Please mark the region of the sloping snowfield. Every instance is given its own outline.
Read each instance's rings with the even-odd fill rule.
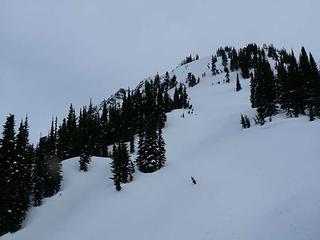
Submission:
[[[189,71],[198,76],[207,71],[207,76],[201,79],[200,84],[188,90],[194,110],[193,114],[188,114],[188,110],[178,110],[168,114],[168,121],[164,132],[167,152],[167,166],[158,172],[151,174],[135,173],[135,178],[132,183],[124,185],[122,192],[115,192],[109,167],[110,159],[94,158],[87,173],[79,173],[78,158],[63,161],[64,179],[61,193],[45,201],[42,206],[31,210],[24,228],[15,234],[8,234],[0,238],[6,240],[122,240],[126,239],[153,240],[276,240],[320,240],[320,121],[309,122],[307,117],[289,119],[280,115],[263,126],[256,126],[251,120],[252,128],[243,130],[240,124],[240,113],[246,114],[252,119],[256,113],[250,108],[249,95],[249,80],[241,79],[242,91],[235,92],[236,73],[231,73],[231,84],[222,83],[224,74],[211,78],[207,65],[211,58],[206,58],[173,70],[180,81],[184,80]],[[193,185],[190,178],[192,175],[199,184]]]

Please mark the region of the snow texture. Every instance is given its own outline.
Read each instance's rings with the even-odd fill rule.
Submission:
[[[261,127],[253,124],[254,110],[250,108],[249,95],[249,80],[240,79],[242,89],[239,93],[235,91],[236,73],[231,73],[231,84],[223,83],[224,74],[212,77],[206,64],[211,61],[208,57],[173,70],[181,82],[185,81],[188,72],[192,72],[201,79],[200,84],[188,90],[194,110],[193,114],[188,114],[188,110],[177,110],[168,114],[168,121],[164,131],[167,153],[167,166],[154,174],[135,173],[133,182],[123,185],[122,192],[116,192],[111,179],[110,159],[94,157],[87,173],[79,172],[78,157],[63,162],[64,179],[61,192],[55,196],[45,200],[42,206],[31,209],[24,228],[19,232],[3,236],[0,240],[96,240],[105,239],[174,240],[178,239],[191,240],[197,239],[206,240],[212,239],[227,240],[285,240],[317,240],[320,236],[320,220],[319,155],[320,129],[319,120],[310,123],[306,117],[290,119],[280,115]],[[253,127],[243,130],[240,124],[240,113],[249,115]],[[196,186],[191,182],[191,175],[197,182]],[[203,71],[207,73],[205,78],[201,78]],[[221,65],[220,59],[217,66]]]

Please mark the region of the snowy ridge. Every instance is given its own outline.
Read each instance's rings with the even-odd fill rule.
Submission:
[[[235,92],[236,71],[230,74],[231,83],[223,83],[225,74],[211,75],[207,65],[211,61],[209,57],[182,66],[172,71],[169,75],[176,74],[178,82],[184,83],[188,72],[192,72],[196,77],[200,77],[200,84],[188,90],[194,110],[194,114],[188,114],[187,110],[177,110],[168,114],[168,120],[164,131],[167,153],[167,166],[159,171],[152,174],[135,173],[133,182],[126,184],[121,192],[116,192],[110,179],[111,175],[109,167],[110,159],[94,158],[87,173],[80,173],[78,169],[78,157],[63,162],[64,179],[61,193],[45,201],[42,206],[31,210],[23,229],[14,234],[8,234],[0,238],[6,240],[36,239],[43,240],[94,240],[111,239],[174,240],[178,239],[191,240],[197,239],[242,240],[281,240],[285,239],[296,240],[319,239],[320,233],[319,225],[320,221],[319,155],[320,129],[319,121],[309,122],[307,117],[288,119],[280,115],[276,116],[271,123],[242,130],[240,123],[240,113],[246,114],[252,119],[256,112],[250,107],[249,94],[249,80],[240,79],[243,90]],[[192,175],[199,184],[193,185],[190,179]],[[220,57],[216,66],[221,67]],[[206,77],[201,76],[206,71]]]

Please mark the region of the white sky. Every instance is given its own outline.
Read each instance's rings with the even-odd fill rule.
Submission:
[[[91,97],[96,104],[121,87],[133,87],[141,80],[157,72],[161,73],[172,69],[189,53],[199,53],[200,57],[210,55],[220,46],[231,45],[242,47],[249,42],[266,43],[273,43],[278,47],[282,47],[298,49],[303,45],[319,59],[320,55],[320,34],[319,30],[320,16],[319,12],[320,4],[319,0],[271,0],[267,1],[251,0],[186,0],[180,1],[166,0],[6,0],[0,0],[0,120],[1,126],[8,113],[15,113],[19,121],[25,114],[29,115],[33,142],[37,139],[40,133],[46,134],[53,115],[61,118],[66,114],[69,104],[74,103],[77,108],[88,103]]]

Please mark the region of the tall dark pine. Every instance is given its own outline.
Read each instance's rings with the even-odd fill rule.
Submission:
[[[216,75],[218,71],[217,71],[216,67],[217,57],[212,55],[211,62],[211,69],[212,75]]]
[[[158,167],[159,169],[163,167],[164,165],[165,167],[166,159],[166,154],[165,143],[162,132],[162,128],[159,128],[158,133],[158,146],[159,150],[157,151],[159,151],[158,160]]]
[[[286,68],[282,59],[281,59],[278,65],[277,66],[277,95],[277,101],[280,105],[281,109],[283,109],[289,117],[293,117],[294,111],[294,107],[292,101],[292,93],[290,90],[290,84],[288,76],[288,72]]]
[[[133,133],[130,138],[130,152],[131,154],[135,152],[135,139]]]
[[[135,161],[139,170],[143,169],[143,162],[145,158],[145,152],[146,154],[145,147],[145,133],[144,129],[140,129],[138,135],[139,138],[138,143],[137,156],[136,161]]]
[[[83,148],[82,152],[80,156],[79,165],[80,163],[80,171],[87,172],[88,170],[88,166],[91,160],[91,156],[90,156],[88,148],[89,148],[88,145],[85,145]]]
[[[139,139],[138,152],[136,162],[139,170],[145,173],[150,173],[158,170],[165,165],[166,160],[165,153],[165,143],[162,134],[162,128],[164,125],[159,122],[155,116],[149,115],[146,121],[144,131],[139,134]]]
[[[228,63],[228,59],[225,51],[221,51],[222,64],[224,67],[225,69],[227,67]]]
[[[58,137],[57,152],[59,156],[62,160],[68,158],[66,157],[70,156],[69,150],[70,142],[68,135],[67,124],[67,120],[64,118],[62,122],[61,126],[59,126],[58,133],[57,132]]]
[[[15,149],[16,157],[16,169],[13,176],[12,176],[14,184],[12,191],[14,192],[15,198],[12,202],[14,205],[13,220],[14,226],[14,231],[19,230],[26,215],[28,209],[30,205],[30,199],[32,188],[32,149],[29,143],[28,135],[29,136],[28,122],[26,117],[25,122],[21,121],[18,133],[16,139],[16,151]]]
[[[313,112],[315,116],[320,117],[320,77],[318,68],[316,63],[311,53],[309,54],[310,62],[310,66],[311,70],[310,77],[312,83],[311,98],[312,103],[314,106]]]
[[[62,178],[62,169],[61,160],[57,154],[57,147],[56,130],[52,120],[52,124],[50,132],[47,139],[46,155],[45,158],[47,168],[47,172],[45,180],[46,188],[44,195],[45,197],[49,197],[54,195],[60,191],[61,182]]]
[[[241,90],[242,89],[239,79],[239,75],[237,74],[236,86],[236,90],[237,92]]]
[[[303,90],[302,88],[301,96],[303,100],[303,105],[304,103],[305,107],[312,116],[313,114],[314,105],[313,98],[313,82],[311,76],[311,69],[309,61],[308,55],[306,52],[304,47],[302,47],[301,52],[299,59],[299,68],[301,80],[300,85],[301,83]]]
[[[155,171],[158,170],[158,158],[159,154],[158,149],[157,125],[155,117],[149,116],[149,119],[147,120],[145,134],[144,132],[144,137],[142,145],[139,144],[139,148],[138,152],[137,163],[139,170],[145,173],[150,173]]]
[[[290,96],[290,100],[292,103],[294,115],[297,117],[300,114],[304,114],[305,112],[304,90],[304,88],[303,79],[299,70],[298,64],[293,52],[293,50],[290,56],[288,70],[289,88]]]
[[[133,180],[133,176],[132,175],[134,171],[134,167],[130,159],[126,144],[122,142],[117,144],[113,145],[113,151],[112,156],[113,160],[111,164],[112,173],[113,175],[112,179],[116,188],[117,192],[121,190],[121,183],[128,183],[132,181]]]
[[[251,74],[250,85],[250,97],[251,107],[254,108],[256,107],[256,98],[255,93],[256,95],[256,88],[257,84],[256,79],[253,74]]]
[[[115,187],[115,188],[117,191],[121,191],[122,187],[121,186],[121,163],[120,163],[118,155],[119,155],[117,146],[115,145],[113,145],[112,155],[113,159],[112,163],[111,164],[111,169],[112,175],[113,175],[111,179],[113,180]]]
[[[186,78],[186,82],[190,88],[191,87],[192,87],[196,85],[197,84],[197,80],[195,76],[191,73],[188,73],[187,80]]]
[[[45,195],[46,186],[47,170],[46,154],[47,154],[47,137],[43,137],[39,139],[39,143],[36,149],[35,156],[34,168],[33,173],[33,205],[36,206],[40,206]]]
[[[255,103],[257,108],[258,116],[258,121],[260,124],[264,124],[264,118],[268,116],[270,121],[272,116],[276,113],[276,102],[275,85],[275,81],[274,77],[273,72],[269,63],[264,57],[261,57],[259,62],[255,70],[255,77],[256,86],[254,96],[255,94]]]
[[[0,184],[1,188],[0,201],[0,235],[4,234],[11,231],[15,230],[15,225],[14,219],[15,209],[14,209],[16,193],[15,190],[14,182],[12,178],[16,169],[15,162],[15,129],[14,131],[15,123],[15,119],[14,115],[9,115],[3,127],[3,137],[1,142],[0,155]]]
[[[250,55],[244,50],[240,50],[238,58],[239,58],[239,65],[241,72],[243,78],[246,79],[250,77],[250,69],[249,71],[250,65]]]
[[[238,61],[238,56],[237,52],[235,48],[233,48],[230,55],[231,56],[230,59],[230,71],[232,72],[238,70],[239,66]]]

